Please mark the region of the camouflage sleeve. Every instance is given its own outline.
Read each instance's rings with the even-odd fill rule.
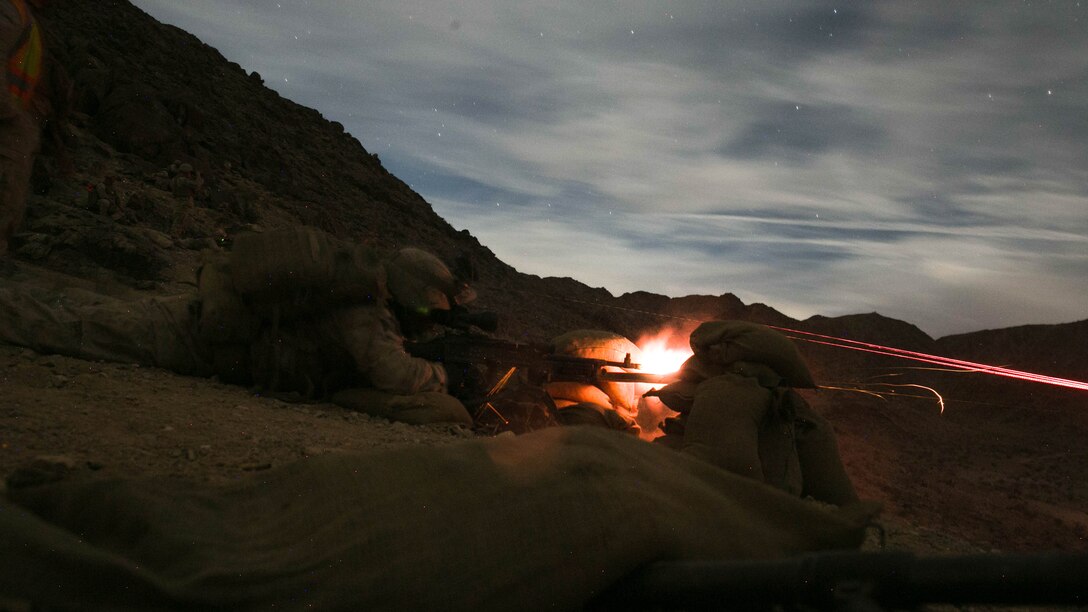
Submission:
[[[369,379],[374,388],[392,393],[405,395],[431,391],[445,392],[447,377],[442,365],[411,356],[404,350],[402,337],[393,314],[385,306],[371,305],[342,310],[336,315],[339,332],[347,350],[354,358],[358,371]]]

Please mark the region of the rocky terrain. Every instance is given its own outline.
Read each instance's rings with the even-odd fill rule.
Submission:
[[[26,222],[12,242],[13,256],[0,261],[0,283],[18,281],[53,287],[79,286],[126,299],[193,291],[200,249],[225,249],[239,232],[306,224],[383,249],[420,245],[451,261],[460,254],[470,255],[479,273],[479,305],[501,313],[501,336],[538,341],[575,328],[604,328],[635,338],[667,326],[681,337],[701,319],[737,318],[1079,380],[1088,380],[1088,322],[982,331],[934,340],[910,324],[873,313],[796,321],[763,304],[744,304],[731,294],[672,298],[643,291],[617,296],[569,278],[544,278],[518,273],[465,231],[456,231],[338,124],[265,88],[261,80],[183,31],[156,22],[124,0],[53,2],[40,14],[49,50],[45,131]],[[919,551],[1088,550],[1087,392],[970,373],[940,371],[900,359],[799,342],[819,381],[830,388],[806,395],[835,425],[848,469],[865,497],[885,501],[890,544]],[[441,444],[475,435],[459,428],[418,428],[372,420],[327,404],[287,404],[237,387],[126,364],[95,363],[0,346],[0,473],[16,477],[157,475],[215,483],[240,478],[308,455],[392,444]]]

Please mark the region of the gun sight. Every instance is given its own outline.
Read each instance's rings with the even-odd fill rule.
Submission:
[[[494,332],[498,327],[498,317],[497,313],[490,311],[473,312],[462,306],[456,306],[449,311],[435,311],[432,315],[432,319],[439,324],[458,330],[469,330],[472,326],[487,332]]]

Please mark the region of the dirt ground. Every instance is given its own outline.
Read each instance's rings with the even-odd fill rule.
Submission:
[[[329,404],[289,403],[248,393],[246,389],[206,379],[179,376],[163,370],[127,364],[93,362],[60,356],[44,356],[21,348],[0,346],[0,382],[5,400],[0,410],[0,471],[9,475],[41,458],[70,468],[69,477],[97,477],[164,476],[198,482],[223,483],[311,455],[411,444],[438,445],[475,436],[471,430],[458,426],[418,427],[376,419]]]
[[[904,547],[922,552],[940,552],[946,544],[949,551],[1088,551],[1088,452],[1083,443],[1087,429],[1084,403],[1046,410],[987,402],[947,400],[943,414],[933,400],[904,398],[888,401],[820,391],[812,403],[835,424],[844,461],[862,496],[884,502],[886,518],[950,540],[944,543],[926,538],[906,543]]]

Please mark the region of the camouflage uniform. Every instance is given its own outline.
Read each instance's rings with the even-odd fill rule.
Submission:
[[[337,315],[335,324],[350,351],[359,371],[369,384],[344,389],[333,395],[332,400],[340,405],[394,420],[416,424],[442,422],[473,423],[467,410],[457,399],[447,394],[447,374],[441,365],[408,355],[403,347],[404,333],[398,320],[386,306],[355,307]],[[427,320],[433,310],[450,310],[454,305],[467,303],[475,298],[475,293],[457,279],[437,257],[420,249],[404,248],[385,263],[387,286],[394,303],[403,311]]]
[[[192,332],[192,321],[199,304],[193,295],[125,301],[74,288],[61,293],[7,282],[0,290],[0,342],[31,348],[42,354],[58,354],[99,360],[128,363],[165,368],[186,375],[207,376],[211,374],[205,351],[197,342]]]
[[[447,376],[441,365],[410,356],[405,351],[399,322],[385,301],[338,306],[288,322],[246,319],[247,310],[229,318],[221,315],[222,305],[193,295],[130,301],[117,300],[85,291],[69,290],[61,295],[11,284],[0,289],[0,341],[42,352],[160,367],[184,374],[206,376],[216,373],[229,382],[255,384],[265,392],[288,392],[310,398],[326,398],[345,406],[382,417],[414,423],[437,422],[472,423],[461,403],[445,393]],[[390,270],[410,278],[397,280],[400,297],[417,306],[414,295],[448,295],[430,283],[432,279],[395,268],[399,256],[393,259]],[[427,264],[441,263],[430,255]],[[223,342],[208,341],[218,336]]]

